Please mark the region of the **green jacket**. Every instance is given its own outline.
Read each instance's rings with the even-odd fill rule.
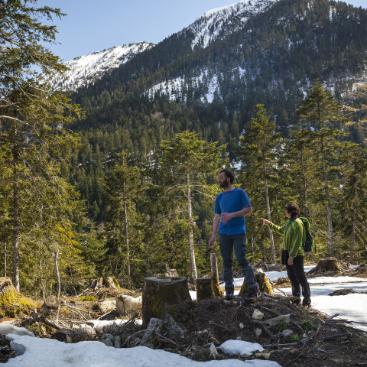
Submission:
[[[289,251],[289,256],[293,257],[300,256],[304,256],[304,252],[303,245],[304,244],[306,235],[303,224],[301,219],[297,218],[298,219],[289,219],[283,226],[279,226],[271,223],[271,227],[273,228],[284,236],[283,243],[283,249]]]

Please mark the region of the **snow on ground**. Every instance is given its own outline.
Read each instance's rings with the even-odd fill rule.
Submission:
[[[218,347],[218,349],[220,349],[226,354],[231,355],[235,355],[248,356],[256,352],[260,352],[264,351],[264,349],[260,344],[256,343],[247,342],[242,340],[227,340]]]
[[[99,342],[82,342],[74,344],[67,344],[55,340],[26,336],[18,336],[10,333],[9,337],[16,343],[25,347],[25,353],[9,360],[5,365],[7,367],[114,367],[160,367],[164,366],[187,367],[256,367],[281,367],[276,362],[257,360],[245,362],[238,360],[227,360],[204,362],[196,362],[176,354],[171,353],[161,350],[155,350],[145,347],[123,348],[116,348],[108,347]]]
[[[339,277],[320,277],[310,278],[312,307],[331,316],[336,314],[340,315],[337,317],[340,318],[355,322],[357,323],[352,326],[361,330],[367,331],[367,314],[366,310],[367,298],[367,294],[352,294],[336,296],[330,296],[331,293],[337,290],[346,289],[352,289],[356,292],[367,292],[367,278],[349,277],[341,276]],[[291,288],[284,288],[280,289],[287,294],[291,294]],[[365,323],[366,325],[358,323]]]

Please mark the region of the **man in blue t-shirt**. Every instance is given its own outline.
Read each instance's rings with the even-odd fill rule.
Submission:
[[[234,295],[234,288],[232,267],[233,257],[233,248],[235,253],[237,261],[243,270],[248,286],[248,298],[257,297],[259,289],[254,276],[253,269],[246,259],[246,224],[245,217],[250,215],[252,212],[251,202],[246,192],[242,189],[233,187],[234,177],[233,173],[227,169],[223,169],[219,175],[219,184],[224,191],[217,196],[215,203],[215,214],[213,222],[213,228],[211,237],[209,241],[209,247],[212,248],[216,240],[217,229],[219,225],[220,243],[221,254],[223,259],[225,288],[226,292],[226,299],[232,299]]]

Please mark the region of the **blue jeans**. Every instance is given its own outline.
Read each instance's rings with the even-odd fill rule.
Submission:
[[[227,236],[220,236],[220,244],[221,254],[223,259],[224,275],[225,289],[227,295],[233,295],[234,291],[233,273],[232,269],[233,259],[233,247],[234,249],[235,255],[238,263],[243,271],[245,277],[248,285],[248,289],[250,289],[257,286],[253,270],[246,258],[246,236],[244,233],[243,235]]]

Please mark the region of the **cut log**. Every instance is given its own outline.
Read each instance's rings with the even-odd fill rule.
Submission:
[[[273,294],[273,288],[271,283],[268,277],[262,272],[255,272],[255,278],[259,286],[260,292],[265,293],[271,295]],[[246,279],[245,278],[239,293],[240,296],[245,296],[248,290]]]
[[[158,318],[162,318],[168,313],[174,316],[178,305],[191,300],[191,299],[188,287],[188,283],[186,278],[170,278],[164,279],[153,277],[149,277],[145,279],[143,291],[142,306],[143,326],[146,327],[152,317]]]
[[[212,290],[214,297],[222,297],[224,292],[220,289],[219,284],[219,274],[217,262],[217,258],[215,253],[211,253],[210,256],[211,271],[212,283]]]
[[[58,330],[53,334],[51,338],[54,339],[64,342],[69,343],[74,343],[84,341],[90,341],[95,339],[96,337],[96,332],[92,327],[88,326],[86,326],[86,327],[74,329],[62,329]]]
[[[333,257],[328,257],[330,258],[321,259],[318,263],[316,267],[310,270],[308,274],[311,275],[321,274],[323,273],[332,272],[339,273],[347,269],[335,258]]]

